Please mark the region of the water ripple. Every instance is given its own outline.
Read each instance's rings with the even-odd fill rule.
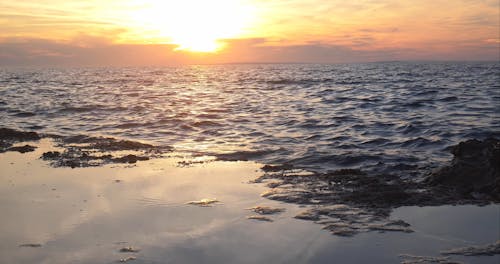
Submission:
[[[252,159],[270,163],[287,162],[325,170],[352,166],[380,168],[404,169],[424,163],[435,162],[451,157],[445,150],[447,146],[469,138],[482,138],[500,135],[500,63],[395,63],[339,65],[223,65],[168,68],[98,68],[55,70],[0,69],[0,116],[3,126],[49,133],[76,135],[108,135],[148,141],[156,144],[174,146],[183,150],[216,155],[223,159]]]

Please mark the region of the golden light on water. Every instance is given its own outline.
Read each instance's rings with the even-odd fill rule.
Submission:
[[[245,33],[245,29],[249,27],[254,22],[256,13],[254,7],[248,3],[236,0],[225,0],[203,1],[195,0],[173,1],[150,1],[140,6],[130,14],[134,25],[145,32],[152,32],[158,38],[164,38],[169,43],[178,45],[177,50],[183,50],[197,52],[215,52],[221,49],[224,45],[223,40],[227,39],[240,37]]]

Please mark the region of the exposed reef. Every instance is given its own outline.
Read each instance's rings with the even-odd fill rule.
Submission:
[[[440,169],[427,178],[427,184],[433,186],[445,186],[452,189],[456,193],[461,196],[466,197],[474,196],[478,198],[489,198],[477,196],[490,196],[492,200],[500,201],[500,141],[496,139],[490,138],[483,141],[475,140],[470,140],[462,142],[450,149],[454,156],[451,164]]]
[[[311,206],[294,217],[303,220],[315,221],[334,234],[344,236],[350,236],[362,232],[374,231],[381,232],[395,231],[402,232],[412,232],[411,227],[406,222],[396,219],[389,219],[392,209],[402,206],[428,206],[466,204],[476,204],[481,205],[500,202],[500,140],[493,138],[482,140],[467,140],[449,148],[454,156],[449,164],[426,175],[415,175],[419,167],[411,167],[415,170],[406,175],[386,173],[376,173],[372,171],[356,168],[344,169],[326,172],[313,172],[298,168],[292,164],[266,165],[261,168],[264,173],[253,182],[265,183],[270,189],[261,195],[274,200]],[[35,132],[26,132],[0,127],[0,152],[11,151],[27,152],[34,151],[36,147],[31,145],[19,145],[23,142],[39,140],[48,137],[53,139],[57,148],[42,154],[40,158],[47,161],[53,167],[80,167],[97,166],[113,163],[121,163],[130,164],[151,159],[173,150],[170,146],[159,147],[146,143],[102,137],[41,135]],[[264,221],[273,220],[267,216],[282,212],[283,208],[272,208],[261,206],[250,208],[256,215],[249,218]],[[235,153],[219,155],[217,159],[232,160],[239,160],[266,153],[270,151],[246,151]],[[212,206],[219,202],[215,199],[204,199],[199,201],[192,201],[187,204],[201,206]]]
[[[16,146],[7,148],[5,151],[16,151],[21,153],[25,153],[34,151],[37,148],[34,146],[29,145],[25,145],[23,146]]]
[[[0,128],[0,140],[7,140],[16,142],[25,141],[33,141],[41,139],[41,137],[35,132],[27,132],[6,128]]]
[[[30,152],[35,150],[36,146],[27,145],[21,146],[12,146],[16,143],[30,141],[37,141],[43,138],[49,138],[53,139],[58,150],[48,151],[42,154],[40,158],[49,162],[50,165],[56,167],[69,167],[73,168],[80,167],[98,166],[111,163],[123,163],[132,164],[141,161],[149,160],[151,158],[159,157],[164,153],[174,150],[168,146],[156,146],[145,143],[133,141],[102,137],[92,137],[80,135],[78,136],[42,135],[35,132],[27,132],[6,128],[0,128],[0,152],[15,151],[22,153]]]
[[[37,141],[42,138],[35,132],[27,132],[6,128],[0,128],[0,153],[8,151],[18,151],[22,153],[29,152],[31,148],[25,147],[12,147],[14,143],[29,141]]]
[[[295,168],[291,164],[279,165],[267,165],[262,168],[264,174],[254,181],[266,183],[270,190],[261,195],[269,199],[298,204],[312,205],[313,207],[297,215],[296,218],[306,220],[315,221],[334,234],[344,236],[350,236],[360,232],[373,231],[385,232],[390,231],[413,232],[408,224],[400,220],[389,218],[392,209],[402,206],[428,206],[466,204],[476,204],[481,205],[500,202],[499,172],[500,160],[500,144],[499,140],[491,138],[483,141],[475,140],[468,140],[450,148],[454,156],[450,164],[428,175],[424,175],[419,178],[406,178],[402,175],[388,174],[374,174],[358,169],[345,169],[324,173],[309,172]]]

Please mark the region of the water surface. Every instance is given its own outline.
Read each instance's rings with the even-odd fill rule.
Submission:
[[[121,68],[57,69],[10,69],[0,71],[0,117],[3,126],[66,135],[80,134],[109,136],[150,141],[162,145],[172,145],[178,149],[207,154],[237,153],[227,159],[249,159],[269,163],[291,162],[296,165],[321,170],[349,167],[360,167],[403,171],[412,168],[441,162],[451,158],[445,148],[462,140],[500,135],[500,63],[399,63],[384,63],[333,65],[291,64],[190,66],[174,68]]]

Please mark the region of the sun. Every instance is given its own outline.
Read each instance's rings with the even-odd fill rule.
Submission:
[[[160,39],[167,39],[167,42],[179,46],[175,49],[196,52],[215,52],[223,48],[224,44],[222,40],[241,37],[245,33],[245,29],[250,26],[254,18],[255,10],[247,1],[229,0],[193,0],[163,1],[160,0],[156,1],[148,1],[133,12],[133,18],[136,24],[140,26],[145,34],[151,35],[155,35]]]

